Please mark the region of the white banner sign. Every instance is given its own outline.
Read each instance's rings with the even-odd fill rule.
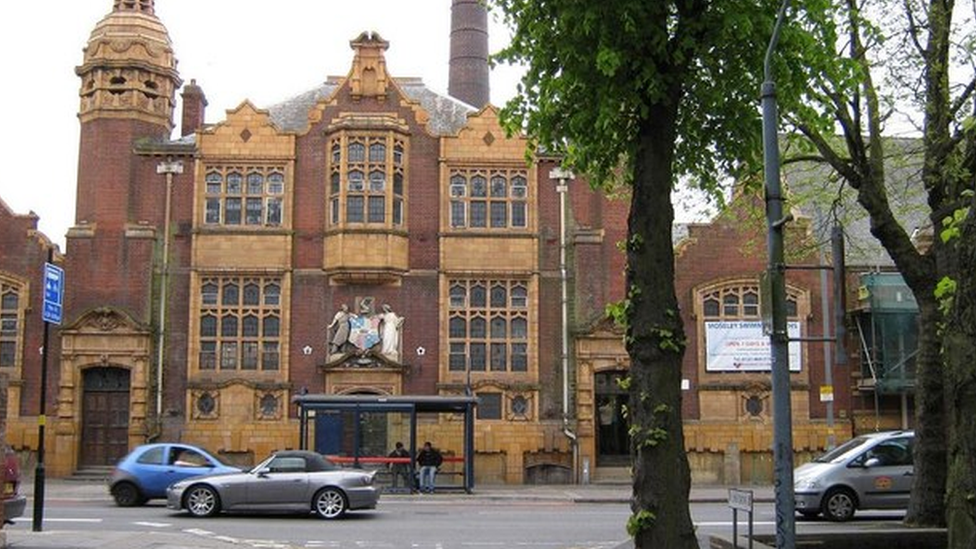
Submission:
[[[764,335],[761,321],[714,321],[705,323],[706,357],[706,372],[721,372],[744,371],[748,372],[771,371],[772,358],[769,337]],[[789,342],[788,349],[790,371],[798,373],[801,369],[801,347],[799,342]],[[788,333],[791,338],[800,336],[800,323],[796,321],[787,322]]]

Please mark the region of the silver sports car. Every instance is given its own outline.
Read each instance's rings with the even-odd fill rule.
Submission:
[[[187,510],[192,516],[203,517],[212,516],[222,511],[231,512],[315,512],[320,518],[331,519],[342,517],[348,510],[376,508],[380,492],[374,485],[375,472],[342,468],[315,452],[290,450],[276,453],[246,472],[202,476],[173,483],[167,490],[167,507],[176,510]]]

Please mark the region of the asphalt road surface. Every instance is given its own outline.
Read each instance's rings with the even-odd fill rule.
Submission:
[[[344,520],[326,521],[310,516],[225,515],[207,519],[199,519],[167,510],[160,501],[138,508],[117,508],[108,498],[85,501],[52,501],[45,509],[44,531],[69,530],[78,532],[106,530],[143,532],[176,531],[231,540],[240,546],[268,549],[387,549],[391,548],[432,549],[493,549],[497,548],[554,549],[615,549],[626,542],[625,524],[630,511],[625,503],[576,503],[565,501],[469,500],[448,496],[434,496],[419,498],[383,498],[377,510],[351,513]],[[797,532],[830,532],[899,527],[903,513],[878,513],[862,512],[852,522],[843,524],[797,519]],[[719,503],[692,504],[692,514],[699,533],[732,536],[732,514],[727,505]],[[757,504],[753,518],[754,532],[775,533],[772,504]],[[31,517],[26,515],[7,528],[31,531]],[[739,512],[739,535],[747,532],[747,515]]]

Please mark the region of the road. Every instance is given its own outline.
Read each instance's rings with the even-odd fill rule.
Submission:
[[[273,549],[384,549],[408,547],[412,549],[489,549],[500,548],[551,549],[615,549],[628,540],[624,528],[630,510],[624,503],[576,503],[565,501],[478,500],[456,495],[385,497],[377,510],[350,514],[345,520],[323,521],[311,516],[223,516],[199,520],[167,509],[159,501],[140,508],[118,508],[107,497],[87,500],[52,500],[45,508],[44,531],[71,530],[83,536],[85,531],[187,532],[204,537],[222,537],[245,547]],[[865,513],[858,514],[857,520],[842,524],[797,519],[797,533],[850,531],[860,529],[899,528],[901,513]],[[699,533],[731,536],[731,512],[727,505],[719,503],[694,503],[691,509]],[[754,519],[755,533],[774,533],[773,504],[757,504]],[[30,516],[18,520],[9,529],[30,532]],[[746,532],[746,517],[740,512],[740,536]]]

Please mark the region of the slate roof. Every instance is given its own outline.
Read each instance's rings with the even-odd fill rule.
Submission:
[[[477,110],[473,107],[453,98],[439,94],[430,89],[418,78],[394,78],[396,84],[408,98],[419,103],[429,114],[428,130],[435,136],[455,135],[465,124],[469,115]],[[301,132],[308,127],[308,113],[317,102],[331,96],[342,83],[342,78],[332,77],[325,82],[312,89],[269,107],[268,110],[273,121],[283,131]]]
[[[793,211],[811,219],[816,240],[829,247],[829,235],[836,217],[844,228],[847,266],[871,269],[892,268],[894,264],[887,252],[870,232],[870,222],[867,214],[857,202],[855,191],[845,184],[838,174],[824,163],[797,163],[784,166],[783,186],[786,193],[788,207]],[[916,139],[892,139],[885,142],[887,157],[885,164],[887,195],[894,216],[909,233],[926,230],[930,227],[927,202],[920,175],[922,160],[921,141]]]

